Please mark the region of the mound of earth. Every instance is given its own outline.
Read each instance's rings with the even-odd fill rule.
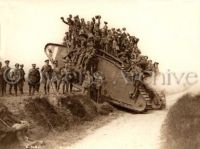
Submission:
[[[26,101],[25,108],[26,116],[28,120],[30,123],[30,132],[29,130],[30,135],[33,139],[45,137],[48,133],[52,131],[55,132],[64,131],[68,129],[72,126],[81,124],[83,122],[92,120],[100,114],[101,115],[107,115],[112,112],[113,112],[113,107],[108,104],[109,103],[97,104],[86,96],[78,95],[74,95],[72,96],[62,96],[50,97],[46,96],[40,97],[29,97]]]
[[[182,96],[173,107],[171,107],[167,116],[164,124],[162,128],[163,137],[164,145],[163,143],[163,148],[168,149],[195,149],[200,148],[200,138],[199,140],[200,132],[200,104],[200,95],[195,96],[189,95],[191,94],[187,94],[183,96]]]
[[[31,97],[26,101],[28,101],[26,105],[25,106],[25,110],[28,116],[29,117],[36,122],[37,126],[40,126],[46,129],[55,130],[55,129],[64,128],[62,129],[68,128],[69,123],[68,123],[70,115],[71,114],[67,111],[64,111],[60,108],[58,108],[50,104],[48,97],[35,97],[31,98]]]
[[[89,99],[89,97],[81,95],[73,95],[69,96],[40,96],[28,97],[12,99],[8,99],[2,100],[11,112],[10,112],[13,116],[19,118],[17,119],[28,121],[30,127],[29,127],[27,135],[32,140],[39,140],[47,138],[53,134],[58,135],[65,131],[69,131],[72,128],[76,127],[76,129],[83,124],[88,123],[87,121],[95,120],[99,115],[107,115],[113,111],[113,107],[109,105],[109,104],[105,102],[100,104],[95,103],[93,100]],[[18,142],[15,136],[15,141],[10,141],[14,139],[9,139],[6,144],[10,144]]]

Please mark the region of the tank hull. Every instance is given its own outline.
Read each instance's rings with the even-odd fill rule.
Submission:
[[[137,112],[143,112],[149,109],[160,109],[164,106],[162,101],[163,99],[158,96],[154,97],[155,98],[159,100],[159,103],[155,103],[155,100],[150,98],[149,94],[147,93],[146,89],[142,88],[139,89],[139,93],[137,97],[133,98],[130,97],[130,95],[135,89],[135,87],[131,81],[129,80],[124,71],[121,67],[122,62],[116,58],[111,55],[106,53],[103,51],[99,50],[99,51],[94,58],[95,59],[97,70],[103,74],[105,78],[102,90],[103,97],[104,96],[108,97],[110,103],[114,104],[127,109]],[[50,43],[45,46],[45,52],[47,56],[50,60],[52,62],[55,60],[57,60],[60,67],[64,67],[64,62],[63,57],[65,57],[69,51],[70,50],[63,45]],[[50,56],[48,52],[48,49],[52,49],[55,53],[54,54]]]

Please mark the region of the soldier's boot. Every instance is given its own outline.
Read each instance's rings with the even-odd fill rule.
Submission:
[[[58,82],[58,86],[57,89],[59,93],[61,82],[61,81]]]
[[[4,95],[6,95],[7,89],[6,91],[7,87],[6,82],[4,80],[3,87]]]
[[[72,93],[73,84],[71,82],[69,85],[69,93]]]
[[[46,84],[44,84],[44,89],[46,95],[47,93],[47,88]]]
[[[36,87],[34,85],[32,95],[34,95],[36,90]]]
[[[13,85],[10,85],[9,88],[9,94],[12,95],[12,91]]]
[[[58,85],[57,80],[55,83],[54,81],[54,85],[57,92],[58,92]]]
[[[63,84],[62,91],[63,89],[63,94],[65,94],[65,84]]]
[[[15,96],[17,96],[17,84],[14,85]]]
[[[19,82],[18,87],[20,94],[22,94],[21,82]]]
[[[24,94],[24,82],[22,82],[21,87],[21,93]]]

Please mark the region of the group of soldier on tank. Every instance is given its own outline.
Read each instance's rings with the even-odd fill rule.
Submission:
[[[123,70],[130,73],[133,77],[137,76],[141,76],[140,74],[148,76],[152,76],[153,73],[158,73],[158,63],[148,59],[148,57],[141,54],[141,52],[137,46],[139,39],[134,36],[132,36],[128,33],[126,33],[126,28],[118,29],[113,28],[109,29],[108,27],[108,23],[104,21],[104,25],[101,29],[101,15],[94,16],[91,21],[86,22],[84,18],[80,19],[78,15],[74,17],[70,14],[66,21],[62,16],[61,19],[64,23],[68,25],[68,32],[65,33],[64,42],[63,44],[70,50],[63,58],[65,65],[61,68],[57,61],[54,61],[51,56],[53,53],[49,48],[49,58],[53,65],[53,69],[49,62],[49,60],[45,60],[45,64],[40,70],[36,66],[36,64],[32,64],[32,68],[29,70],[28,75],[29,95],[33,95],[36,91],[39,92],[41,81],[44,85],[44,93],[48,94],[51,87],[54,92],[58,93],[62,86],[62,93],[72,92],[73,85],[79,75],[84,78],[81,84],[83,88],[83,93],[85,93],[88,88],[92,84],[96,81],[96,89],[98,84],[102,84],[102,77],[96,78],[94,77],[95,73],[98,74],[98,70],[95,69],[91,70],[91,67],[88,68],[91,59],[101,50],[113,56],[121,62],[122,62],[121,66]],[[16,64],[13,73],[13,77],[20,74],[20,80],[17,80],[17,83],[14,82],[9,84],[9,91],[10,95],[13,87],[15,91],[16,96],[18,88],[22,95],[25,78],[24,79],[25,73],[23,69],[23,65]],[[0,81],[3,82],[0,86],[2,95],[6,94],[6,89],[7,81],[4,76],[6,70],[10,68],[9,65],[9,61],[7,60],[4,67],[0,63]],[[77,74],[77,70],[80,71]]]
[[[116,59],[121,62],[121,67],[123,71],[131,75],[134,85],[139,87],[140,83],[138,82],[143,82],[144,78],[151,77],[154,73],[156,76],[159,72],[158,68],[159,62],[154,62],[147,57],[149,56],[142,55],[140,50],[138,46],[139,39],[137,37],[133,36],[126,32],[126,28],[119,29],[113,28],[108,28],[108,22],[104,21],[103,27],[101,27],[101,15],[94,16],[91,20],[86,22],[84,18],[79,18],[78,14],[74,17],[70,14],[67,19],[61,18],[62,22],[68,25],[68,30],[65,34],[65,36],[63,40],[63,44],[70,50],[65,57],[63,57],[66,63],[70,62],[74,63],[75,67],[83,71],[88,71],[87,67],[90,61],[94,56],[96,54],[103,51],[110,55]],[[93,74],[92,70],[89,70],[91,74]]]
[[[86,69],[89,60],[93,57],[95,53],[98,53],[98,50],[102,50],[115,57],[122,62],[122,66],[125,70],[130,72],[134,71],[135,67],[139,67],[135,69],[143,71],[153,72],[158,73],[158,63],[148,59],[148,57],[141,54],[141,52],[137,45],[140,40],[134,36],[132,36],[126,32],[126,28],[119,29],[113,28],[109,29],[108,22],[104,21],[103,27],[101,29],[101,15],[94,16],[91,21],[86,22],[84,18],[79,18],[78,14],[74,17],[70,14],[66,21],[62,16],[61,19],[64,23],[68,25],[68,32],[64,33],[66,34],[63,40],[63,44],[70,49],[70,52],[63,58],[67,61],[72,61],[79,67]]]

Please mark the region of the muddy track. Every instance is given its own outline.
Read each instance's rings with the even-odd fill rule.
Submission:
[[[144,114],[136,114],[128,113],[124,112],[120,117],[114,120],[103,127],[100,128],[83,139],[74,144],[70,146],[60,147],[62,149],[104,149],[102,148],[109,149],[120,149],[124,148],[129,149],[155,149],[160,148],[161,142],[162,142],[160,136],[161,138],[160,130],[164,120],[167,114],[168,110],[177,100],[183,93],[178,94],[172,95],[167,97],[167,107],[165,110],[159,111],[149,111],[148,113]]]

